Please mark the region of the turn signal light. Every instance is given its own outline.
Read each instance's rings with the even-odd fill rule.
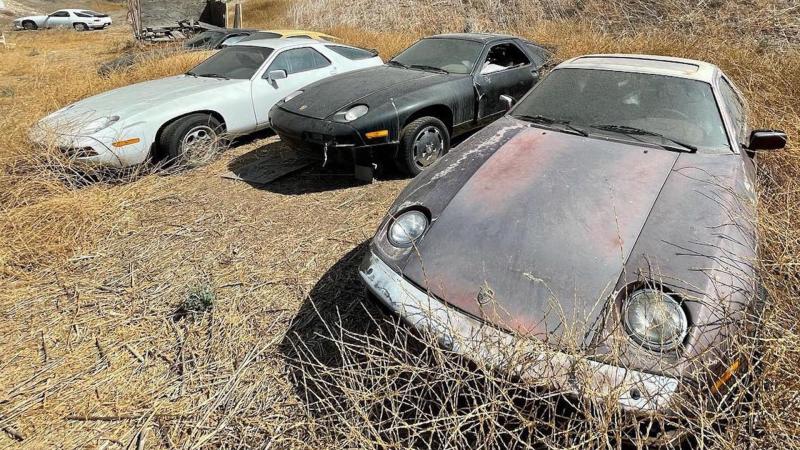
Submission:
[[[387,130],[378,130],[380,131],[375,131],[366,133],[365,135],[367,139],[371,139],[384,138],[389,136],[389,131]]]
[[[139,143],[141,140],[138,138],[133,138],[131,139],[114,142],[112,143],[113,147],[118,148]]]

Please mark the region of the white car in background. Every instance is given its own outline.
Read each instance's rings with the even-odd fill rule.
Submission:
[[[86,31],[92,29],[101,29],[106,28],[112,25],[112,20],[108,15],[90,10],[80,9],[62,9],[47,15],[28,16],[15,19],[13,25],[15,29],[33,30],[51,28],[73,28],[78,31]]]
[[[101,166],[126,167],[140,164],[149,160],[160,161],[165,160],[194,165],[219,150],[224,140],[269,127],[269,111],[279,101],[310,83],[341,73],[381,65],[383,61],[373,52],[340,44],[304,39],[268,39],[236,44],[224,48],[185,74],[132,85],[94,96],[70,105],[42,119],[31,130],[30,139],[39,145],[56,147],[78,162]]]

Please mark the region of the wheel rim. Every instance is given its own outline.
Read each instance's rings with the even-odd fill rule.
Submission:
[[[417,135],[414,142],[414,164],[419,168],[424,168],[435,162],[443,152],[444,146],[444,140],[441,132],[437,127],[430,125],[421,130]]]
[[[217,153],[218,145],[218,139],[217,134],[210,126],[202,125],[190,129],[184,136],[181,143],[181,152],[183,156],[183,161],[190,165],[198,165],[207,162]]]

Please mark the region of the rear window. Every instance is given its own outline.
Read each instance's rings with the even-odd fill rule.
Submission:
[[[351,47],[336,45],[326,45],[326,48],[348,59],[353,60],[360,60],[372,58],[376,56],[375,53],[367,50]]]
[[[239,42],[244,42],[256,40],[267,39],[274,39],[281,38],[280,34],[269,32],[256,32],[245,38]]]
[[[525,43],[533,59],[533,64],[537,67],[541,67],[545,65],[549,60],[551,56],[549,51],[543,48],[536,45],[529,43]]]

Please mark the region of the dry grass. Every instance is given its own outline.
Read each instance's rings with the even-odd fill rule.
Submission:
[[[363,245],[405,181],[388,179],[369,186],[355,185],[345,178],[305,172],[261,189],[219,178],[218,174],[255,152],[274,151],[281,144],[263,136],[229,151],[210,166],[167,176],[152,173],[123,184],[102,182],[79,188],[67,183],[51,158],[26,144],[27,128],[42,115],[92,93],[185,70],[201,55],[175,55],[102,80],[95,74],[96,64],[120,53],[129,45],[127,28],[106,33],[13,33],[14,48],[0,51],[0,322],[0,447],[17,448],[204,448],[237,447],[280,448],[449,446],[480,445],[491,449],[537,442],[555,447],[615,445],[601,433],[610,422],[595,410],[578,409],[572,419],[544,429],[515,404],[532,393],[494,372],[466,367],[384,320],[365,300],[354,273]],[[707,444],[724,448],[797,448],[800,353],[796,319],[800,314],[800,215],[800,151],[795,147],[760,158],[762,271],[773,301],[766,323],[766,368],[756,387],[766,385],[749,420],[738,420],[721,435],[711,423],[694,423],[711,436]],[[783,127],[795,142],[800,136],[800,50],[749,34],[732,35],[728,26],[694,24],[691,34],[674,27],[679,18],[647,31],[625,28],[613,34],[595,16],[553,21],[561,15],[541,12],[532,27],[507,22],[510,29],[557,48],[558,59],[589,52],[621,51],[679,55],[714,61],[735,79],[751,101],[755,125]],[[313,4],[276,1],[253,2],[246,12],[246,26],[319,26],[354,43],[392,55],[430,29],[421,26],[413,33],[401,30],[397,17],[433,24],[436,30],[457,29],[465,24],[461,16],[440,18],[435,8],[418,17],[393,12],[379,18],[353,15],[360,3],[323,10]],[[615,9],[609,16],[616,24],[627,12]],[[473,2],[479,12],[492,3]],[[391,11],[389,4],[368,11]]]

